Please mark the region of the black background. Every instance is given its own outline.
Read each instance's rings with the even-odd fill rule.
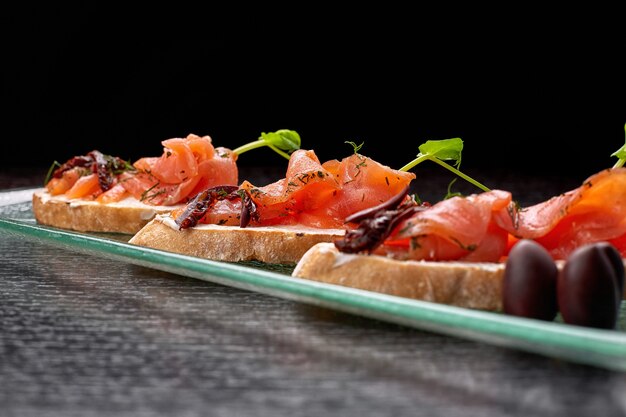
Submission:
[[[2,166],[21,165],[47,166],[94,149],[133,160],[143,156],[160,156],[162,140],[194,133],[211,136],[215,145],[233,148],[257,138],[261,133],[288,127],[301,133],[303,148],[315,149],[321,160],[346,157],[352,150],[344,141],[365,142],[360,152],[397,169],[412,159],[425,140],[461,137],[464,141],[462,169],[492,168],[517,173],[556,173],[583,178],[616,162],[610,154],[624,144],[624,64],[625,48],[621,28],[602,17],[590,17],[584,22],[561,15],[531,14],[514,22],[510,13],[476,22],[459,12],[458,19],[399,10],[387,14],[371,9],[366,19],[352,14],[320,17],[306,9],[290,19],[217,13],[208,6],[205,11],[159,8],[134,11],[96,5],[29,7],[5,13],[3,18],[3,139]],[[266,149],[241,155],[240,164],[284,163],[282,159]]]

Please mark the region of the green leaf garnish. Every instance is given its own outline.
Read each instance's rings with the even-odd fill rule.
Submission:
[[[401,168],[400,171],[408,171],[420,163],[426,160],[430,160],[440,165],[479,188],[486,192],[491,190],[487,187],[458,170],[461,162],[461,155],[463,147],[463,142],[461,138],[451,138],[453,139],[435,140],[429,140],[419,146],[419,153],[415,159]],[[454,160],[454,166],[444,162],[447,160]],[[447,194],[451,194],[449,190]]]
[[[624,165],[626,161],[626,142],[622,147],[610,155],[618,158],[618,160],[613,167],[614,168],[618,168],[624,166]],[[626,133],[626,124],[625,124],[624,128]]]
[[[299,135],[296,131],[285,129],[281,129],[274,132],[266,133],[262,133],[258,140],[243,145],[233,150],[235,154],[239,155],[250,150],[265,146],[267,146],[282,156],[289,160],[290,158],[290,154],[296,150],[300,149],[301,139]]]

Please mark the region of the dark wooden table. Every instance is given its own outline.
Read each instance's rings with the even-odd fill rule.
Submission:
[[[256,293],[26,241],[0,232],[0,416],[9,416],[359,416],[626,416],[626,374],[422,331]],[[493,185],[518,190],[529,199],[559,191],[579,181],[499,176]],[[23,169],[0,172],[0,189],[40,185],[42,172]]]

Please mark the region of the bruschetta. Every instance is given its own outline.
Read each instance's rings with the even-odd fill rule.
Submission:
[[[83,155],[74,157],[52,169],[44,187],[33,194],[33,211],[37,221],[45,225],[80,231],[134,234],[158,214],[166,213],[182,205],[201,190],[219,184],[238,184],[237,154],[225,147],[214,147],[211,137],[190,134],[183,138],[174,138],[162,141],[163,153],[157,157],[143,157],[132,164],[120,158],[107,155],[95,150]]]
[[[506,312],[506,299],[525,299],[527,303],[551,302],[553,319],[558,311],[567,312],[566,321],[608,328],[614,326],[624,293],[624,259],[626,255],[626,168],[619,167],[601,171],[591,176],[579,187],[529,207],[519,207],[508,191],[496,190],[443,200],[431,206],[401,203],[402,199],[395,198],[395,203],[352,215],[346,220],[359,222],[358,226],[332,242],[317,244],[304,254],[294,269],[292,276],[399,296],[470,308]],[[520,260],[513,250],[521,242],[530,242],[544,252],[543,258],[551,261],[534,262],[534,258]],[[530,297],[523,292],[535,291],[534,286],[551,289]],[[603,311],[607,312],[597,326],[593,319]],[[537,281],[544,272],[551,276],[544,282]],[[572,313],[571,299],[576,300],[576,312]],[[522,311],[533,309],[524,304]],[[545,312],[537,315],[546,318]]]
[[[292,153],[284,179],[262,186],[256,186],[245,180],[238,186],[218,186],[203,191],[186,205],[167,214],[158,215],[128,241],[134,244],[221,261],[257,261],[273,263],[295,264],[309,247],[319,242],[331,242],[342,235],[353,225],[344,220],[352,213],[379,205],[405,190],[416,175],[412,173],[393,169],[357,152],[340,160],[330,160],[322,163],[313,150],[299,149]]]

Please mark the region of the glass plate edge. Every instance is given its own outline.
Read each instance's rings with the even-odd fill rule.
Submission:
[[[95,236],[43,226],[0,216],[0,228],[14,236],[49,245],[60,246],[72,251],[94,255],[230,286],[389,322],[480,342],[493,344],[615,370],[626,371],[626,333],[585,328],[557,323],[527,319],[398,297],[298,278],[274,272],[141,247],[123,242]]]

